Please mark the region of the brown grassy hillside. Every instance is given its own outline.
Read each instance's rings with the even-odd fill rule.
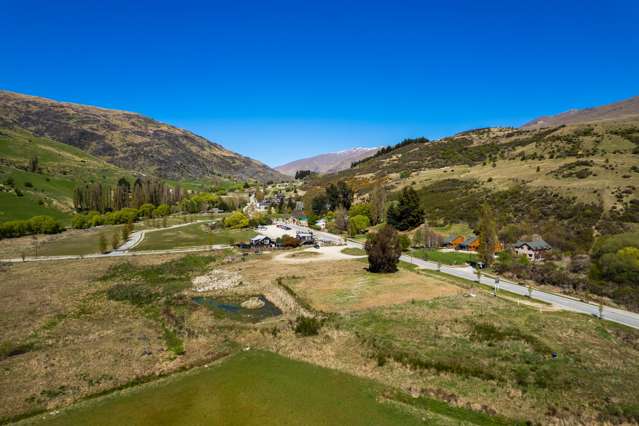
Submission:
[[[0,91],[0,127],[26,129],[38,136],[42,136],[74,146],[122,168],[172,179],[199,178],[216,175],[233,177],[241,179],[253,178],[263,182],[271,180],[278,181],[286,178],[280,173],[257,161],[230,151],[195,134],[135,113],[100,108],[56,101],[4,91]]]

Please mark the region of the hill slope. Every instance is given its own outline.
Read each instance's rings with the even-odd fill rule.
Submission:
[[[235,177],[241,179],[253,178],[263,182],[271,180],[278,181],[285,179],[280,173],[257,161],[230,151],[195,134],[135,113],[100,108],[56,101],[4,91],[0,91],[0,128],[20,128],[28,130],[37,136],[41,136],[76,147],[121,168],[172,179],[199,178],[215,175]]]
[[[351,149],[337,152],[322,154],[315,156],[297,160],[274,168],[285,175],[294,176],[296,171],[301,170],[308,170],[319,173],[332,173],[341,171],[349,168],[352,162],[358,161],[371,156],[380,149],[378,148],[366,148],[359,147]]]
[[[590,108],[573,110],[555,115],[539,117],[523,125],[522,128],[534,128],[583,123],[593,122],[607,120],[622,120],[630,118],[639,118],[639,96],[602,106]]]
[[[613,233],[636,228],[639,222],[639,119],[530,129],[494,128],[471,130],[433,142],[409,140],[383,153],[370,158],[347,170],[334,174],[317,176],[305,184],[305,204],[311,206],[311,199],[330,183],[345,180],[352,186],[360,199],[365,199],[378,181],[391,193],[391,200],[402,187],[411,186],[420,194],[429,222],[438,226],[459,223],[477,224],[479,208],[485,201],[494,207],[500,225],[516,224],[519,228],[542,234],[552,245],[573,252],[587,251],[598,233]]]

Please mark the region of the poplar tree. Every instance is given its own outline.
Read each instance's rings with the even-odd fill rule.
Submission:
[[[497,228],[495,220],[495,214],[492,208],[486,202],[481,206],[479,224],[479,236],[480,240],[479,249],[479,257],[488,266],[493,263],[496,246],[498,241],[497,236]]]

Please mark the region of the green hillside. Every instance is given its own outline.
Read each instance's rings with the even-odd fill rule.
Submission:
[[[36,136],[22,129],[6,129],[0,129],[0,156],[2,160],[0,164],[0,200],[2,200],[0,211],[0,221],[16,219],[26,219],[35,215],[44,214],[63,220],[68,218],[73,209],[72,192],[74,187],[83,183],[101,182],[106,183],[114,183],[121,177],[133,178],[133,174],[94,157],[76,148],[45,138]],[[38,164],[34,167],[29,163],[36,157]]]
[[[42,137],[38,137],[23,129],[14,129],[0,128],[0,221],[19,219],[27,219],[35,215],[48,215],[67,223],[73,211],[73,190],[76,186],[87,183],[101,183],[115,185],[119,178],[126,177],[132,184],[137,173],[112,165],[77,148]],[[173,187],[180,185],[184,190],[199,191],[206,191],[212,188],[231,190],[239,188],[241,184],[216,176],[208,178],[181,180],[165,180],[166,184]],[[37,158],[37,167],[31,165],[33,158]]]
[[[389,148],[343,172],[318,177],[307,183],[305,200],[310,203],[310,199],[327,185],[342,179],[347,181],[362,199],[380,181],[391,193],[410,185],[419,191],[428,212],[443,223],[453,223],[462,220],[472,224],[476,219],[477,206],[484,201],[493,201],[499,213],[504,212],[502,223],[532,219],[538,222],[557,216],[559,220],[569,220],[570,216],[589,209],[585,227],[612,222],[630,224],[639,220],[639,199],[637,191],[639,184],[639,119],[620,121],[610,121],[535,129],[491,128],[472,130],[433,142],[423,139],[408,140]]]

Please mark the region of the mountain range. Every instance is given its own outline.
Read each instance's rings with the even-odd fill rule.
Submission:
[[[275,170],[289,176],[294,176],[296,171],[301,170],[308,170],[318,173],[335,173],[349,168],[353,162],[361,160],[371,156],[377,152],[379,148],[356,147],[354,148],[337,152],[327,153],[314,156],[293,161],[280,166],[275,167]]]
[[[0,127],[14,131],[25,130],[35,135],[73,146],[107,162],[127,170],[172,179],[194,179],[215,176],[221,176],[244,180],[251,178],[261,182],[286,180],[287,177],[258,161],[238,154],[193,133],[136,113],[63,102],[0,90]]]

